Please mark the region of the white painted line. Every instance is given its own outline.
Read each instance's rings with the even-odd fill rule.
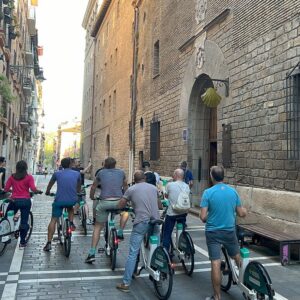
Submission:
[[[209,255],[207,251],[200,247],[194,244],[194,247],[196,251],[203,255],[207,257],[209,257]]]
[[[7,281],[17,281],[19,277],[19,275],[8,275],[7,277]]]
[[[0,281],[0,285],[4,285],[5,283],[5,281]]]
[[[17,283],[7,283],[9,284],[5,284],[1,299],[4,300],[15,300],[16,293],[17,287]]]
[[[11,264],[10,268],[9,273],[16,272],[14,273],[19,273],[21,269],[22,262],[24,253],[24,250],[20,250],[18,246],[19,240],[16,246],[13,258]],[[5,284],[1,299],[6,300],[14,300],[16,295],[17,289],[17,283],[9,283]],[[18,280],[19,275],[15,275],[17,276],[13,276],[14,280]],[[7,276],[10,277],[10,276],[11,275]]]
[[[7,276],[8,274],[8,272],[2,272],[1,274],[0,272],[0,276]]]
[[[23,258],[24,252],[24,250],[20,250],[18,246],[19,242],[18,240],[17,246],[16,246],[12,262],[10,268],[9,273],[16,272],[20,272]]]

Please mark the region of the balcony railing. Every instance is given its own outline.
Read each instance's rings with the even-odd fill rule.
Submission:
[[[19,122],[21,126],[26,127],[30,126],[31,125],[30,122],[28,115],[29,114],[23,114],[20,116],[20,120]]]

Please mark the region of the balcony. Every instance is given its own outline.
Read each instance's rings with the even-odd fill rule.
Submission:
[[[24,95],[27,97],[31,97],[32,89],[33,88],[32,81],[31,77],[23,76],[23,84],[22,84]]]
[[[28,115],[26,114],[22,114],[20,117],[20,119],[19,124],[23,127],[29,127],[31,125],[29,119]]]
[[[36,29],[36,16],[35,9],[34,7],[30,7],[28,11],[28,26],[29,34],[32,36],[36,35],[37,30]]]
[[[31,50],[26,50],[25,53],[25,60],[27,64],[27,65],[32,66],[34,63],[34,59],[33,54]]]

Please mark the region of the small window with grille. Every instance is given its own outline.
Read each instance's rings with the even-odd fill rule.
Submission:
[[[150,160],[158,160],[160,157],[160,122],[156,121],[157,122],[152,122],[150,126]]]
[[[227,125],[223,124],[222,127],[223,127],[222,136],[222,154],[223,166],[226,168],[230,168],[231,166],[231,125]]]
[[[156,41],[154,45],[153,62],[153,77],[155,77],[159,75],[160,71],[160,57],[159,59],[160,53],[160,44],[159,40],[157,41]]]
[[[286,79],[286,115],[287,125],[287,153],[288,159],[295,160],[300,160],[300,62],[287,76]]]

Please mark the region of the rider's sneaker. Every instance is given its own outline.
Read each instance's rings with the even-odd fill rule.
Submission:
[[[117,236],[118,240],[122,240],[123,242],[124,238],[124,237],[123,233],[117,233]]]
[[[89,254],[85,261],[85,263],[89,263],[90,264],[95,261],[95,255],[93,255]]]
[[[26,248],[27,244],[28,243],[21,244],[20,242],[19,247],[20,250],[24,250]]]
[[[75,231],[76,229],[76,227],[73,222],[70,222],[70,225],[71,231]]]
[[[43,251],[47,251],[48,252],[52,249],[51,244],[51,242],[46,242],[48,243],[44,246]]]
[[[88,225],[94,225],[92,220],[88,219],[86,221],[87,226]]]
[[[119,290],[125,292],[129,292],[130,290],[129,289],[129,285],[126,285],[123,283],[119,284],[115,287]]]
[[[211,297],[206,297],[205,300],[218,300],[213,296],[209,296]]]

